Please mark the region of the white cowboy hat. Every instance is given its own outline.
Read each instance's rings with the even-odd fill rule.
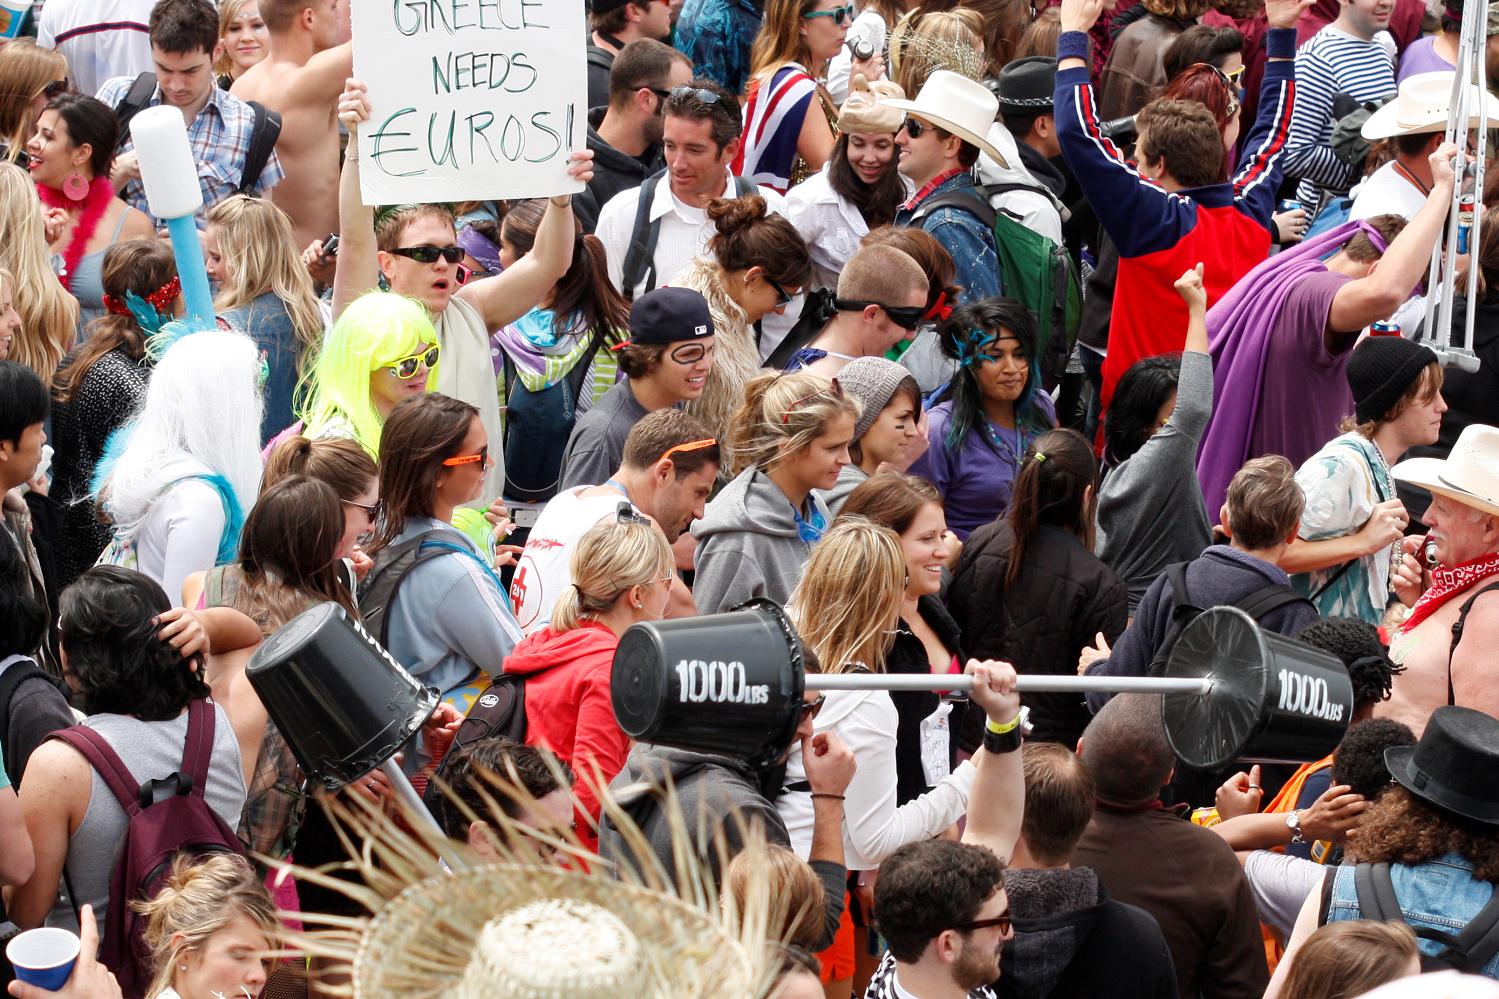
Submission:
[[[895,108],[932,123],[982,150],[1002,166],[1009,168],[1009,160],[986,138],[998,115],[998,100],[986,86],[949,70],[936,70],[929,76],[914,101],[894,99],[880,102],[886,107]]]
[[[1371,115],[1362,126],[1361,134],[1364,139],[1372,141],[1403,135],[1443,131],[1448,121],[1455,73],[1450,70],[1412,75],[1402,81],[1396,97]],[[1499,126],[1499,99],[1473,85],[1471,98],[1472,122],[1477,126],[1481,116],[1487,117],[1489,126]]]
[[[1390,470],[1395,479],[1412,484],[1489,514],[1499,516],[1499,428],[1475,423],[1465,428],[1453,446],[1448,459],[1414,458],[1399,462]]]

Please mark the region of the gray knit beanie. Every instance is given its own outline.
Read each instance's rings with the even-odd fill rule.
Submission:
[[[905,381],[910,380],[913,393],[919,404],[920,394],[913,377],[907,369],[898,363],[876,356],[863,356],[849,362],[836,376],[845,393],[859,400],[862,405],[862,411],[855,427],[854,441],[862,438]]]

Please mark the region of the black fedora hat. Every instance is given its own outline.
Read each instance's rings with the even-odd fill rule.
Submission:
[[[1001,111],[1036,114],[1044,113],[1053,108],[1057,69],[1057,59],[1045,56],[1032,56],[1012,61],[1006,65],[992,85]]]
[[[1468,820],[1490,825],[1499,825],[1499,720],[1482,712],[1468,708],[1450,705],[1437,708],[1431,715],[1421,739],[1415,746],[1390,747],[1385,753],[1385,762],[1395,780],[1412,794],[1444,811]]]

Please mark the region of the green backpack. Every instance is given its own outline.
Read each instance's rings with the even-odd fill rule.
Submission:
[[[922,204],[915,222],[941,207],[957,207],[974,215],[990,229],[994,237],[1006,296],[1024,304],[1037,319],[1042,381],[1049,389],[1059,383],[1068,363],[1081,316],[1082,294],[1076,266],[1065,249],[1043,234],[1026,227],[1019,219],[990,205],[989,197],[1019,190],[1041,190],[1025,184],[1009,183],[986,188],[981,186],[940,195]]]

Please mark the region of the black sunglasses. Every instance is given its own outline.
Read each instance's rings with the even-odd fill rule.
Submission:
[[[785,288],[775,280],[764,274],[764,279],[776,292],[778,296],[778,307],[787,306],[792,302],[794,296],[787,292]]]
[[[689,85],[684,85],[673,88],[669,93],[670,99],[680,101],[688,99],[693,99],[705,105],[717,105],[720,101],[720,95],[714,91],[702,88],[696,88]]]
[[[458,264],[463,260],[465,253],[464,249],[455,245],[442,247],[426,246],[396,248],[389,252],[397,255],[407,257],[421,264],[434,264],[440,257],[450,264]]]
[[[918,139],[927,131],[936,127],[929,124],[918,120],[914,118],[908,117],[905,121],[903,127],[909,137],[913,139]]]
[[[826,694],[819,694],[813,701],[801,700],[801,717],[815,719],[818,715],[826,702]]]
[[[69,82],[66,78],[57,80],[49,82],[43,89],[41,94],[50,100],[57,97],[67,92],[69,88]]]
[[[915,330],[926,317],[927,310],[925,306],[907,307],[890,306],[876,301],[834,299],[834,308],[840,311],[857,311],[873,305],[883,310],[897,326],[908,331]]]
[[[365,512],[372,521],[378,520],[383,507],[383,500],[378,500],[373,504],[363,504],[347,500],[341,500],[342,503]]]
[[[1012,926],[1012,913],[1007,909],[1003,914],[989,919],[979,920],[952,926],[951,929],[962,932],[969,932],[980,929],[992,927],[998,927],[1002,934],[1008,934]]]

